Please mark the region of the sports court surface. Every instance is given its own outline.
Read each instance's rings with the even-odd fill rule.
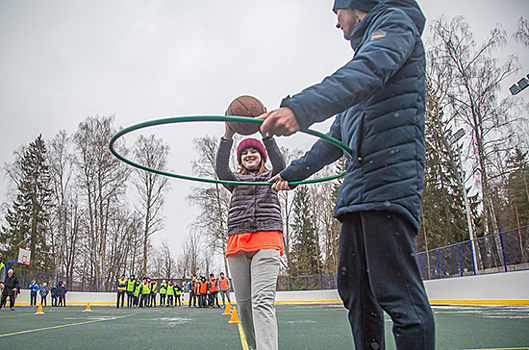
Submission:
[[[20,307],[13,311],[8,308],[0,310],[0,349],[18,349],[22,348],[43,349],[98,349],[102,350],[129,349],[213,349],[217,350],[247,349],[240,326],[228,323],[231,317],[222,315],[223,309],[200,309],[184,307],[173,308],[117,309],[110,307],[91,307],[92,312],[83,312],[85,307],[72,306],[65,308],[44,308],[45,315],[35,315],[36,308]],[[529,349],[529,307],[494,307],[434,306],[437,338],[437,349]],[[340,305],[277,305],[280,349],[298,350],[325,349],[353,349],[345,308]],[[396,349],[390,335],[391,322],[387,318],[386,327],[388,341],[387,349]]]

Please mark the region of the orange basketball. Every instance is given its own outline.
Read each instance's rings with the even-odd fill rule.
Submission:
[[[266,108],[259,99],[248,95],[244,95],[238,97],[231,102],[226,112],[226,116],[239,116],[253,118],[267,112]],[[232,129],[232,130],[241,135],[251,135],[258,132],[261,124],[233,122],[227,122]]]

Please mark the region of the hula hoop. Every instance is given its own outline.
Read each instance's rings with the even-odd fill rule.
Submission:
[[[150,168],[134,162],[118,154],[114,148],[115,142],[121,137],[133,131],[153,126],[176,123],[189,122],[209,122],[213,121],[230,122],[237,122],[262,124],[264,120],[260,119],[235,116],[183,116],[179,117],[171,117],[144,122],[130,126],[116,133],[110,140],[109,147],[112,154],[120,160],[128,164],[140,169],[162,175],[181,179],[201,182],[240,185],[253,185],[270,186],[274,183],[266,182],[249,182],[221,180],[195,177],[166,172],[161,170]],[[314,130],[307,129],[305,130],[300,130],[300,132],[318,137],[333,144],[341,149],[350,157],[352,152],[350,148],[339,140]],[[345,175],[345,171],[339,174],[317,179],[289,182],[289,185],[297,185],[315,183],[327,181],[339,178]]]

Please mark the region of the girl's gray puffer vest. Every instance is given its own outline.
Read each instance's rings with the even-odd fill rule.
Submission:
[[[276,191],[272,190],[270,186],[231,185],[223,184],[232,194],[229,210],[228,219],[228,235],[231,235],[248,232],[269,231],[283,231],[283,227],[279,199]],[[265,182],[285,168],[285,162],[277,145],[273,138],[264,138],[263,142],[266,148],[273,169],[259,175],[252,174],[244,175],[231,171],[229,164],[230,152],[234,141],[222,138],[221,139],[216,159],[216,169],[217,175],[221,180],[255,182]]]

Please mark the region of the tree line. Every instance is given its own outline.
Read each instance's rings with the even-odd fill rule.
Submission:
[[[166,193],[170,188],[169,178],[128,167],[109,153],[108,142],[116,132],[113,115],[87,117],[72,136],[61,130],[50,141],[39,137],[14,152],[14,161],[3,168],[13,184],[8,202],[4,204],[0,246],[8,259],[14,259],[20,246],[33,251],[31,269],[69,276],[90,276],[86,283],[102,281],[110,286],[124,270],[163,278],[186,277],[208,273],[220,263],[224,271],[228,271],[225,255],[229,193],[219,184],[195,185],[187,198],[199,211],[182,245],[182,253],[173,260],[169,243],[164,241],[160,247],[152,247],[151,236],[164,229],[163,211]],[[421,224],[417,243],[419,252],[529,224],[528,107],[521,97],[509,97],[500,89],[505,80],[521,71],[516,56],[511,54],[503,63],[494,56],[508,41],[507,33],[499,26],[494,27],[485,43],[476,43],[468,25],[461,16],[450,20],[440,18],[431,22],[431,37],[426,41],[427,63],[426,71],[427,89],[425,128],[426,140],[426,162]],[[279,194],[284,222],[284,238],[285,254],[282,259],[282,274],[294,276],[334,273],[337,263],[340,223],[333,218],[334,204],[341,180],[303,186]],[[115,145],[118,152],[150,168],[166,169],[170,148],[160,137],[140,135],[129,151],[121,141]],[[214,160],[219,138],[205,136],[192,140],[199,156],[193,163],[193,175],[215,179]],[[513,37],[527,47],[529,43],[527,21],[522,18]],[[343,172],[347,159],[322,169],[317,178]],[[282,148],[287,164],[301,155],[301,151]]]

